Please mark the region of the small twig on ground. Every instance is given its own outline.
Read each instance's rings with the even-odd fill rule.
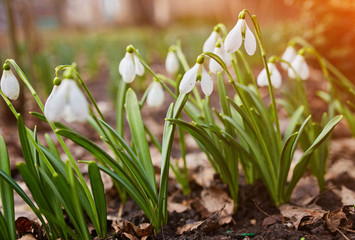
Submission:
[[[255,200],[253,200],[254,204],[258,209],[260,211],[265,215],[274,219],[279,222],[283,222],[281,221],[275,217],[273,216],[272,216],[261,209],[258,205]]]
[[[121,202],[119,207],[118,214],[118,219],[121,219],[122,217],[123,210],[124,204],[122,203]]]

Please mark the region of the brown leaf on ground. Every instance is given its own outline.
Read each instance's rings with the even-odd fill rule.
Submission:
[[[274,215],[266,217],[263,221],[262,223],[262,227],[267,227],[273,225],[277,223],[282,222],[282,215],[280,214],[276,215]]]
[[[314,177],[310,176],[308,176],[300,179],[300,180],[297,184],[291,196],[290,202],[295,205],[300,206],[306,206],[310,204],[315,197],[319,195],[319,189],[317,181]]]
[[[193,206],[197,212],[201,215],[202,219],[210,216],[216,212],[222,209],[220,216],[219,224],[221,225],[230,223],[232,220],[232,216],[234,208],[234,203],[231,199],[226,192],[216,187],[213,187],[206,189],[201,192],[201,198],[194,203]]]
[[[181,213],[189,209],[189,207],[181,203],[171,202],[171,200],[168,204],[168,212],[171,213],[175,211],[175,212],[180,213]]]
[[[295,229],[299,229],[298,228],[303,220],[303,225],[306,225],[311,224],[316,222],[323,217],[326,213],[326,211],[322,210],[319,206],[315,205],[309,206],[308,208],[295,206],[288,204],[286,204],[279,207],[281,215],[283,216],[286,221],[287,222],[291,222]]]
[[[19,240],[36,240],[36,238],[32,235],[34,234],[27,234],[18,239]]]
[[[20,237],[25,234],[30,232],[32,228],[32,224],[31,220],[30,220],[26,217],[18,217],[15,222],[16,228],[18,233]]]
[[[355,206],[345,206],[343,207],[335,210],[329,213],[328,211],[325,217],[325,220],[328,228],[331,232],[340,231],[339,228],[349,229],[352,227],[352,223],[347,217],[345,212],[343,211],[345,210],[349,207],[355,208],[353,207]]]
[[[343,185],[339,193],[338,194],[341,198],[342,199],[342,203],[344,206],[347,205],[354,205],[355,203],[355,192],[349,189],[344,186]]]
[[[192,223],[187,224],[177,229],[177,234],[181,235],[182,234],[185,232],[190,232],[198,229],[199,230],[205,233],[208,233],[216,230],[220,228],[221,225],[219,224],[222,211],[224,210],[224,207],[215,213],[210,217],[202,221],[199,221]]]
[[[152,225],[148,223],[143,223],[138,226],[139,227],[136,226],[132,223],[126,220],[122,221],[117,221],[113,222],[112,227],[114,228],[116,236],[117,235],[122,236],[122,235],[130,239],[139,239],[153,234],[154,229]],[[136,237],[137,238],[132,238],[132,237]]]

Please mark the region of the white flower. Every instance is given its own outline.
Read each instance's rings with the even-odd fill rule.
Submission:
[[[166,70],[170,75],[174,75],[178,72],[179,68],[179,61],[177,57],[175,52],[173,51],[169,51],[167,55],[167,56],[165,64]]]
[[[147,100],[147,105],[151,107],[161,107],[164,102],[164,92],[162,87],[159,82],[154,81],[152,84],[150,89],[148,93]]]
[[[201,75],[201,87],[204,94],[208,96],[212,93],[213,89],[213,81],[205,69],[202,63],[201,64],[197,63],[193,66],[193,67],[186,72],[181,81],[179,87],[180,93],[185,94],[190,92],[193,88],[195,86],[198,75]]]
[[[45,104],[44,110],[44,114],[49,121],[58,121],[62,118],[68,122],[82,122],[86,120],[89,114],[88,104],[85,97],[73,79],[63,79],[59,86],[54,86],[52,91]]]
[[[256,40],[253,34],[249,28],[247,24],[245,19],[239,18],[235,26],[228,34],[226,38],[224,43],[224,47],[226,52],[231,53],[237,51],[240,47],[244,39],[244,46],[246,51],[249,55],[253,55],[255,53],[256,49]]]
[[[217,31],[212,31],[212,32],[208,38],[206,40],[203,46],[203,52],[213,52],[213,51],[218,40],[222,39],[221,38]]]
[[[231,65],[232,64],[230,54],[225,51],[221,42],[219,45],[218,43],[214,49],[213,53],[220,57],[226,65],[227,67]],[[210,62],[209,63],[209,69],[212,73],[217,74],[217,73],[222,71],[223,69],[218,62],[211,58]]]
[[[119,65],[119,71],[122,76],[123,80],[127,83],[130,83],[134,81],[136,75],[142,76],[144,73],[144,67],[138,58],[134,53],[126,52],[125,56],[124,57],[121,61]]]
[[[281,75],[276,66],[274,63],[268,63],[268,67],[270,75],[271,81],[272,86],[275,88],[280,88],[282,81]],[[265,67],[259,74],[257,78],[257,82],[258,86],[262,87],[264,86],[268,86],[268,80],[267,75]]]
[[[286,61],[290,63],[294,60],[297,55],[297,53],[296,49],[292,46],[291,45],[287,47],[281,58]],[[287,63],[282,62],[281,65],[281,66],[284,70],[288,70],[289,66]]]
[[[1,89],[6,96],[10,99],[12,100],[16,100],[18,98],[20,90],[20,87],[18,81],[14,75],[11,70],[3,70],[3,73],[1,79]]]
[[[309,68],[303,56],[298,54],[295,58],[291,63],[292,68],[289,68],[288,70],[288,74],[290,78],[296,78],[296,77],[295,70],[299,76],[302,80],[307,80],[309,76],[310,72],[309,73]]]

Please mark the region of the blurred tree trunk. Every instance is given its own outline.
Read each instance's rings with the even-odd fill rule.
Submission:
[[[130,0],[131,8],[131,10],[133,14],[134,21],[136,24],[143,25],[153,25],[154,23],[154,15],[153,0]]]
[[[20,60],[19,51],[18,47],[18,43],[16,33],[16,26],[14,16],[14,1],[10,0],[2,0],[4,1],[6,16],[7,14],[7,27],[10,47],[11,49],[11,58],[15,59],[18,63]],[[5,101],[1,100],[0,103],[1,120],[3,121],[5,125],[12,124],[16,124],[16,119],[13,114],[9,109],[6,104]],[[22,91],[20,89],[20,93],[18,101],[17,99],[18,104],[17,105],[16,103],[18,112],[23,112],[24,95]],[[20,81],[20,86],[22,85]]]

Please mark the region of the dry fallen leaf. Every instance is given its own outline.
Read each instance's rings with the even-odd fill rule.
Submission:
[[[315,197],[319,195],[319,189],[317,181],[314,177],[310,176],[308,176],[300,179],[292,193],[290,201],[293,204],[299,206],[306,206],[310,204]]]
[[[292,223],[292,224],[297,230],[301,223],[302,219],[306,218],[307,220],[307,224],[311,224],[316,222],[323,217],[326,212],[316,205],[309,206],[308,208],[295,206],[289,204],[285,204],[279,207],[281,215],[287,220]]]
[[[340,193],[340,195],[338,196],[340,196],[342,200],[342,204],[345,205],[355,205],[355,192],[349,189],[344,186],[342,186]]]
[[[152,225],[148,223],[143,223],[138,226],[139,227],[136,226],[132,223],[126,220],[122,221],[117,221],[113,222],[112,227],[114,228],[116,236],[117,235],[123,235],[128,238],[133,240],[134,239],[139,239],[143,237],[148,236],[153,234],[154,229]]]
[[[32,235],[34,234],[27,234],[18,239],[19,240],[36,240],[36,238]]]
[[[352,222],[347,218],[346,214],[343,210],[350,206],[345,206],[343,207],[335,210],[329,213],[328,211],[325,217],[325,220],[328,228],[331,232],[340,231],[339,228],[341,228],[348,229],[352,227]]]
[[[225,209],[223,208],[221,209],[215,213],[210,217],[202,221],[199,221],[192,223],[187,224],[177,229],[177,234],[181,235],[182,234],[185,232],[189,232],[197,229],[201,230],[203,232],[208,233],[214,231],[219,228],[220,228],[221,225],[219,224],[221,212]]]

